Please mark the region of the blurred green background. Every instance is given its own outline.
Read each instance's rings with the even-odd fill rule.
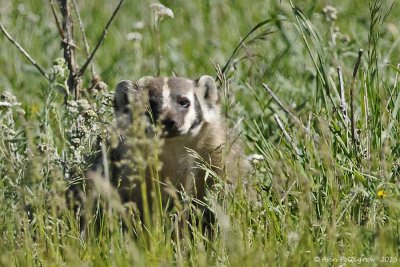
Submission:
[[[202,239],[197,245],[183,244],[183,254],[179,255],[179,239],[170,238],[168,219],[150,231],[154,238],[148,244],[146,234],[130,240],[115,220],[105,225],[104,240],[93,234],[83,238],[77,227],[65,227],[75,219],[65,209],[63,218],[48,214],[55,197],[66,206],[63,193],[50,195],[51,191],[65,192],[65,170],[76,168],[86,171],[82,154],[92,152],[92,144],[98,134],[93,126],[112,119],[111,95],[94,93],[90,98],[99,107],[108,107],[95,124],[88,125],[79,152],[73,145],[74,124],[78,112],[70,112],[63,103],[64,98],[45,95],[55,89],[0,32],[0,92],[9,91],[16,95],[26,115],[17,107],[0,109],[0,149],[5,160],[0,161],[0,186],[0,228],[4,231],[0,264],[8,266],[11,262],[25,266],[48,262],[49,267],[57,258],[59,265],[130,266],[134,262],[141,262],[143,266],[171,264],[197,266],[259,266],[266,263],[282,261],[282,266],[320,266],[313,256],[329,257],[323,264],[333,266],[330,256],[374,257],[380,264],[388,263],[386,256],[395,263],[399,254],[400,136],[400,104],[399,83],[400,3],[389,1],[332,1],[314,0],[292,1],[301,11],[292,9],[290,1],[203,0],[194,1],[160,1],[174,12],[174,18],[165,18],[160,22],[161,76],[177,75],[193,78],[206,74],[217,76],[215,66],[223,67],[238,44],[252,28],[262,21],[271,20],[251,34],[239,49],[226,72],[228,84],[222,84],[225,111],[231,122],[241,121],[243,140],[248,154],[262,154],[265,159],[255,164],[248,180],[255,192],[237,190],[221,202],[221,233],[205,247]],[[156,75],[157,42],[153,27],[154,14],[148,6],[154,2],[125,0],[92,62],[95,71],[112,90],[120,79],[137,79],[145,75]],[[1,1],[0,8],[0,22],[43,68],[50,70],[55,60],[63,56],[58,32],[48,0]],[[97,42],[118,1],[99,0],[95,1],[77,1],[91,50]],[[354,90],[354,124],[341,112],[337,66],[343,70],[345,95],[348,105],[350,88]],[[75,23],[76,59],[80,67],[87,58],[78,25]],[[262,83],[267,84],[296,118],[297,122],[264,90]],[[351,78],[359,49],[364,50],[356,82]],[[43,152],[43,147],[50,147],[55,154],[29,154],[29,147],[36,147]],[[83,90],[90,87],[92,78],[89,69],[83,77]],[[29,219],[25,204],[34,203],[38,208],[32,212],[36,220]],[[353,140],[350,134],[353,125],[357,135]],[[52,219],[63,225],[60,231]]]
[[[160,26],[162,59],[161,64],[161,74],[165,76],[175,75],[195,77],[205,74],[215,75],[214,63],[223,66],[237,44],[253,26],[264,19],[279,18],[293,20],[292,12],[288,1],[235,1],[221,0],[191,1],[160,1],[173,10],[175,17],[163,19]],[[278,22],[270,24],[253,35],[260,35],[256,41],[247,43],[235,59],[242,59],[236,65],[235,78],[238,84],[268,82],[270,86],[282,90],[292,96],[304,97],[309,91],[306,80],[313,77],[314,70],[299,34],[294,25],[289,22]],[[105,40],[93,61],[94,69],[112,89],[120,79],[136,79],[144,75],[155,75],[155,46],[153,30],[153,14],[148,5],[154,1],[138,1],[126,0],[108,32]],[[367,49],[369,21],[368,1],[294,1],[316,25],[327,50],[332,49],[327,58],[334,65],[340,65],[345,68],[345,73],[349,74],[359,48]],[[60,45],[60,39],[48,0],[34,0],[32,1],[4,1],[0,6],[0,20],[9,32],[30,54],[44,69],[49,69],[55,59],[63,55]],[[41,103],[40,95],[46,82],[16,48],[1,34],[0,41],[0,91],[11,90],[23,101]],[[94,47],[107,21],[119,1],[100,1],[78,1],[90,48]],[[398,18],[400,14],[400,8],[395,6],[387,20],[383,33],[380,52],[384,53],[381,58],[396,64],[399,60],[398,46],[400,33]],[[335,26],[340,34],[334,47],[329,45],[331,31],[330,22],[325,19],[323,8],[330,3],[337,11]],[[77,44],[77,61],[81,66],[87,57],[77,23],[75,29],[75,37]],[[141,40],[129,40],[128,35],[135,32],[140,33]],[[86,72],[84,86],[89,88],[90,72]]]

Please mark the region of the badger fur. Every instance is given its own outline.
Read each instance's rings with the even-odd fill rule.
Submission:
[[[246,172],[247,164],[243,156],[240,145],[233,143],[221,113],[221,106],[216,84],[213,78],[205,75],[195,80],[177,77],[144,77],[135,82],[127,80],[121,81],[116,87],[114,103],[116,122],[117,144],[112,147],[109,156],[110,166],[107,172],[104,168],[103,159],[98,162],[91,171],[104,175],[106,171],[110,177],[111,182],[117,190],[122,202],[134,202],[142,213],[144,207],[144,199],[141,183],[146,183],[147,204],[150,209],[154,202],[155,190],[154,185],[159,186],[163,205],[170,202],[172,192],[182,192],[203,202],[208,188],[212,188],[214,180],[206,169],[198,166],[202,164],[208,166],[212,173],[226,180],[228,184],[235,184],[237,179]],[[159,136],[163,142],[159,152],[158,159],[162,164],[157,174],[148,167],[142,174],[145,180],[137,179],[139,172],[135,165],[139,164],[129,151],[133,149],[144,149],[141,145],[129,146],[129,138],[136,134],[129,128],[137,120],[145,120],[144,130],[148,138],[154,138],[155,133],[154,128],[158,125],[161,129]],[[134,112],[140,105],[143,98],[149,108],[138,114]]]

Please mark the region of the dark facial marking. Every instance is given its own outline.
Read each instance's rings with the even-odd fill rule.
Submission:
[[[153,88],[149,88],[148,91],[148,100],[152,117],[153,118],[153,122],[156,122],[158,119],[161,112],[161,108],[163,104],[163,97],[161,91]],[[149,116],[150,116],[150,114],[146,114]]]
[[[196,113],[196,118],[191,126],[190,130],[193,129],[203,121],[203,117],[200,104],[196,96],[193,97],[195,101],[191,102],[187,97],[188,93],[192,91],[193,86],[193,81],[183,78],[173,77],[168,79],[167,85],[170,90],[170,105],[167,109],[163,110],[163,94],[164,78],[153,78],[146,86],[148,94],[148,100],[151,113],[147,113],[148,118],[152,117],[154,123],[158,122],[161,123],[164,129],[164,138],[174,137],[181,135],[178,129],[185,123],[186,116],[192,105]]]
[[[195,121],[193,122],[189,130],[189,131],[193,129],[199,125],[203,120],[203,116],[200,104],[198,100],[196,94],[194,97],[194,105],[195,109],[196,117]]]

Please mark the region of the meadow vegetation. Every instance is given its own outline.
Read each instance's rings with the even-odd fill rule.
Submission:
[[[124,1],[83,79],[80,99],[65,95],[68,71],[60,45],[60,38],[48,0],[4,1],[0,6],[0,22],[7,30],[45,70],[49,79],[45,79],[0,31],[0,266],[281,266],[396,265],[400,260],[400,160],[400,94],[398,77],[400,70],[400,7],[398,2],[373,0],[367,1],[273,1],[215,0],[199,1],[160,1],[174,12],[174,18],[165,17],[154,30],[154,12],[148,7],[153,1]],[[226,118],[230,125],[239,128],[247,155],[256,154],[264,156],[251,162],[253,167],[244,184],[232,191],[224,192],[224,181],[218,177],[216,186],[210,191],[207,204],[216,215],[215,235],[204,235],[198,224],[178,232],[175,219],[181,208],[151,214],[148,224],[142,225],[129,206],[121,204],[106,182],[98,181],[94,192],[102,198],[100,202],[88,200],[85,217],[86,227],[83,234],[78,218],[65,198],[68,187],[83,182],[87,161],[96,150],[98,141],[107,139],[113,116],[113,88],[122,79],[137,79],[146,75],[157,75],[158,62],[161,76],[174,75],[195,78],[207,73],[218,78]],[[90,49],[94,47],[118,1],[78,1]],[[77,23],[75,29],[78,65],[82,65],[87,57]],[[102,82],[90,91],[94,72]],[[104,205],[100,213],[92,212],[98,210],[90,205]],[[192,206],[189,212],[197,213]]]

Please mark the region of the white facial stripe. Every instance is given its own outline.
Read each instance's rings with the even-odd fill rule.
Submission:
[[[185,96],[189,99],[190,103],[189,109],[184,119],[184,124],[178,129],[182,132],[186,134],[189,130],[193,123],[196,119],[197,114],[196,114],[194,102],[194,95],[192,94],[190,94]]]
[[[203,126],[203,122],[200,123],[195,127],[190,130],[190,134],[192,137],[197,136],[197,135],[200,131],[201,127]]]
[[[168,86],[168,78],[164,78],[164,82],[162,90],[163,99],[163,103],[162,108],[164,110],[169,107],[170,107],[171,100],[170,97],[170,88]]]

